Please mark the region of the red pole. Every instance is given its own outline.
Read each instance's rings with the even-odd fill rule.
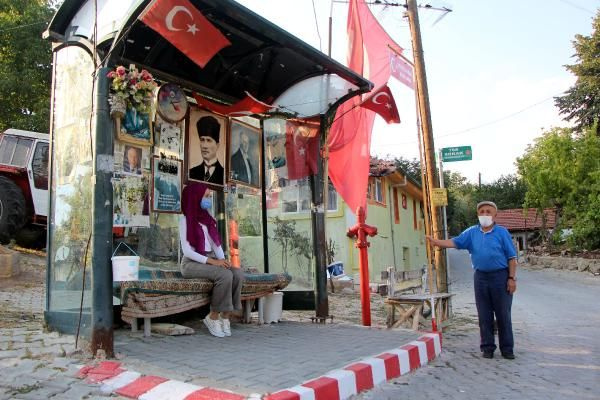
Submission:
[[[349,237],[357,237],[355,245],[359,250],[360,289],[361,296],[362,320],[364,326],[371,326],[370,298],[369,283],[369,277],[368,256],[367,249],[370,244],[367,240],[367,236],[373,236],[377,234],[377,228],[366,224],[366,219],[364,210],[362,207],[358,207],[357,211],[358,223],[348,230],[347,235]]]

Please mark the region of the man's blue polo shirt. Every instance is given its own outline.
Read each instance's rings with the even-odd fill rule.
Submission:
[[[487,232],[483,232],[480,225],[475,225],[468,228],[452,240],[458,249],[467,249],[471,255],[473,267],[477,270],[484,271],[493,271],[503,269],[508,267],[508,260],[517,256],[511,237],[507,229],[501,226],[494,225],[491,230]]]

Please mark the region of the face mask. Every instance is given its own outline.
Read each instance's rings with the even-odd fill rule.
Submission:
[[[486,228],[492,225],[493,223],[493,221],[492,216],[486,215],[482,216],[478,216],[479,222],[482,227]]]
[[[200,203],[200,207],[205,210],[211,210],[212,208],[212,199],[208,198],[202,198],[201,202]]]

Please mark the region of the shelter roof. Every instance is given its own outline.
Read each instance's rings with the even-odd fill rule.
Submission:
[[[328,106],[353,93],[369,91],[372,87],[371,82],[267,20],[232,0],[189,0],[205,17],[227,37],[231,44],[218,52],[204,68],[200,68],[164,38],[137,19],[151,0],[120,0],[121,3],[131,3],[131,8],[120,16],[121,21],[99,21],[98,27],[114,26],[112,33],[103,39],[104,31],[98,34],[101,44],[110,49],[109,62],[123,64],[134,63],[150,70],[157,77],[162,77],[229,104],[245,97],[245,92],[264,102],[271,104],[289,88],[302,81],[315,77],[329,75],[340,77],[347,85],[338,89],[336,99],[327,99]],[[92,35],[93,29],[80,29],[72,23],[75,19],[89,24],[94,14],[82,11],[85,7],[90,8],[90,0],[65,0],[48,27],[46,35],[57,41],[68,40],[70,35]],[[105,0],[105,8],[114,7],[117,0]],[[110,14],[100,9],[99,18]]]
[[[510,231],[521,230],[534,230],[542,228],[542,215],[534,208],[530,208],[528,209],[516,209],[498,210],[496,218],[496,223],[505,227]],[[546,228],[549,229],[554,228],[556,224],[556,210],[550,208],[544,209],[544,213],[546,220]]]

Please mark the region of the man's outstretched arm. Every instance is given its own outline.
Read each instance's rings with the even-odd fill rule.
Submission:
[[[430,236],[426,236],[426,239],[434,246],[440,247],[443,248],[456,248],[456,246],[453,240],[449,239],[444,240],[442,239],[436,239]]]

